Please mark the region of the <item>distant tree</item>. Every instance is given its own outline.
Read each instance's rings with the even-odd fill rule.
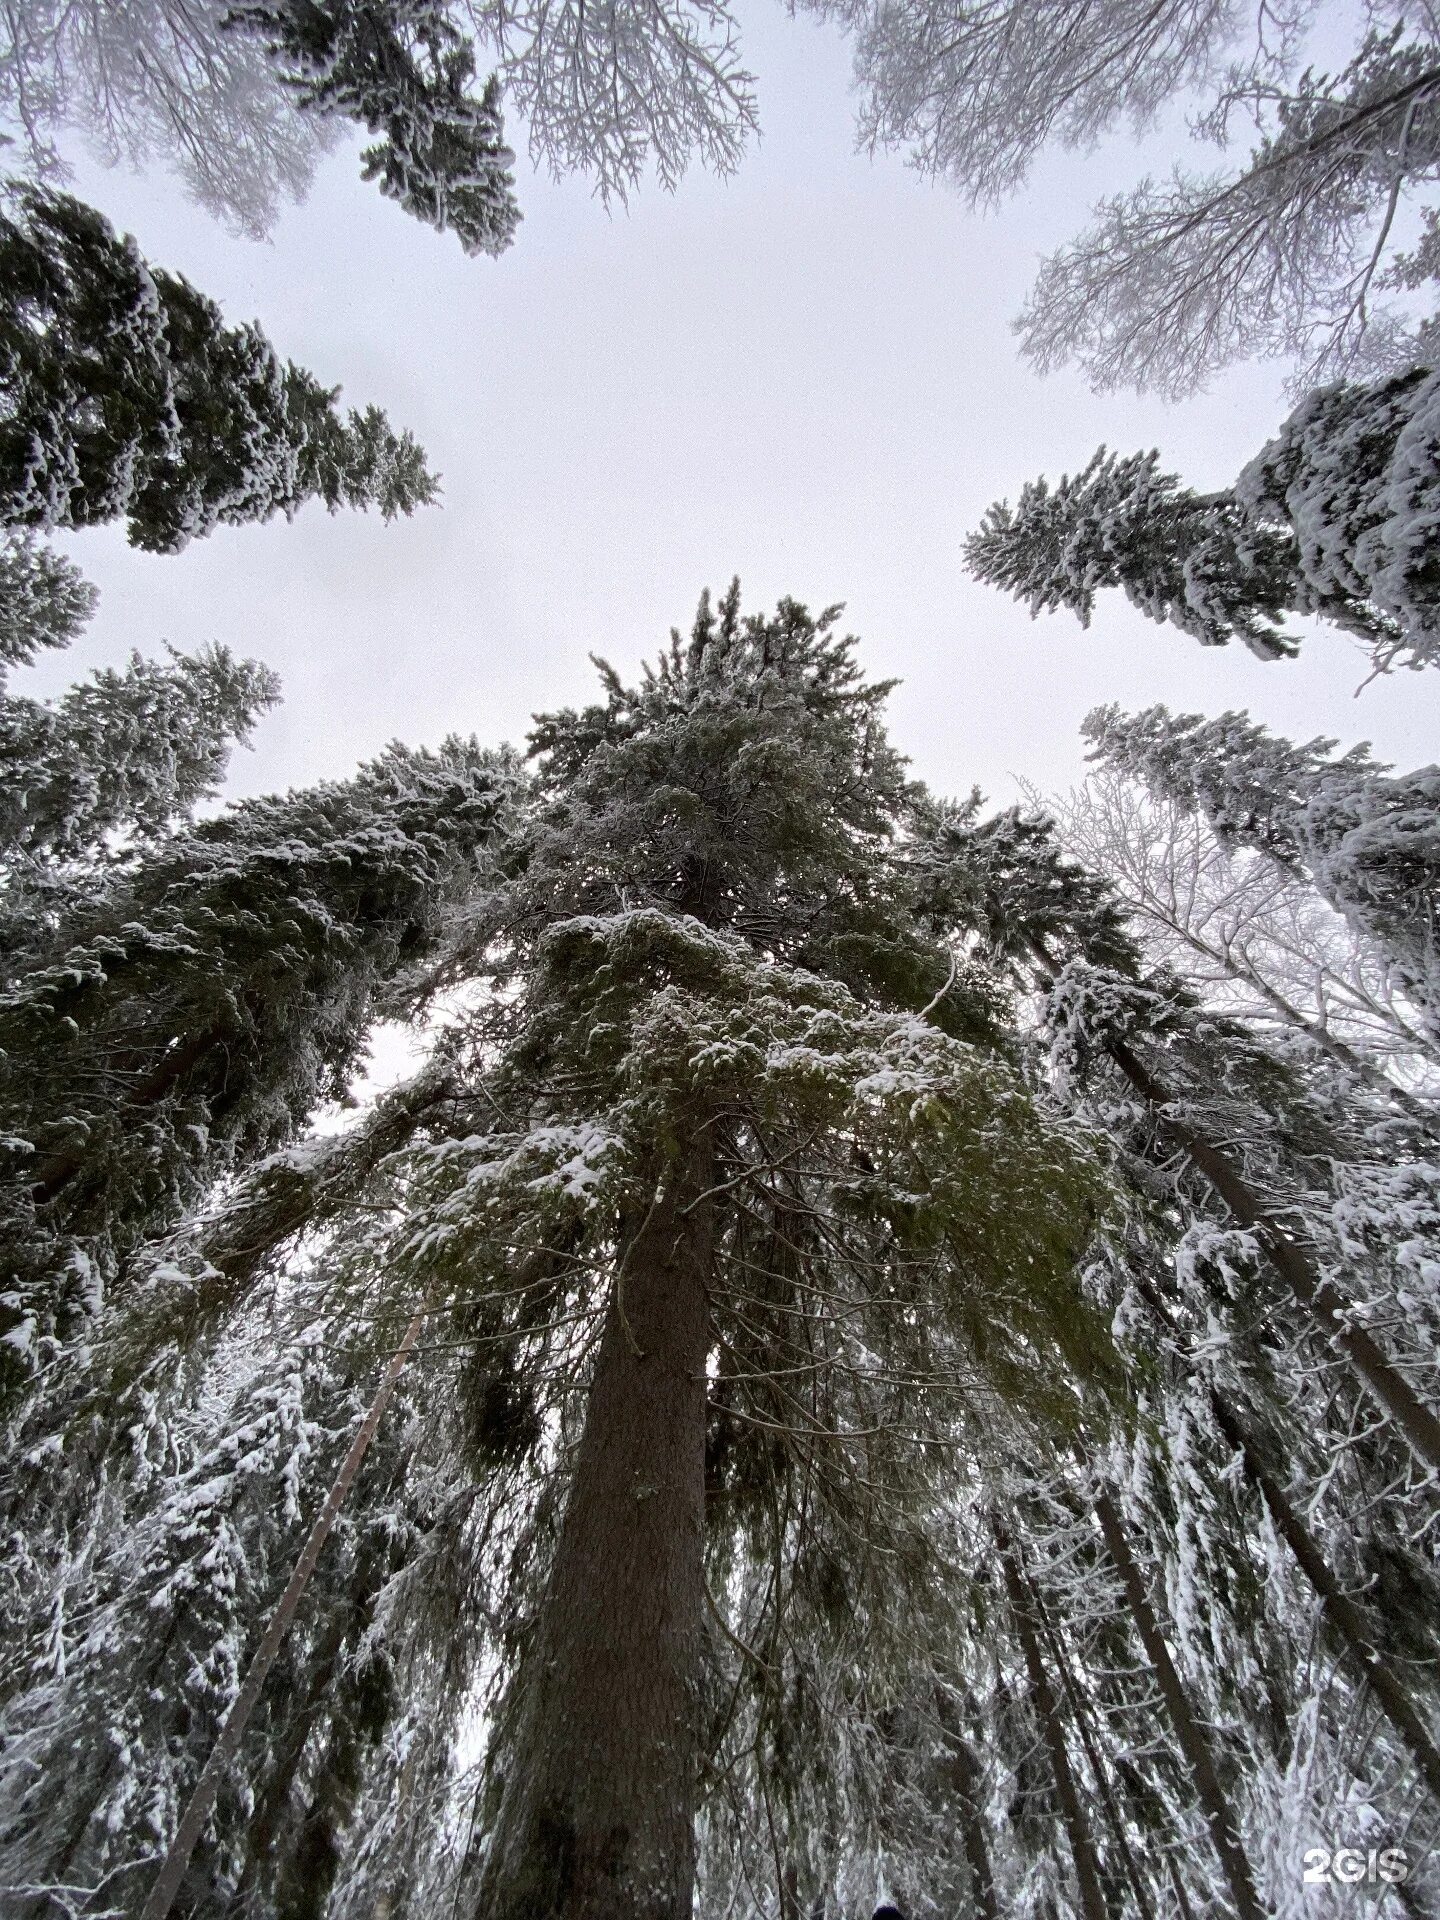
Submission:
[[[66,647],[84,628],[93,613],[98,594],[71,563],[58,553],[37,545],[32,538],[11,536],[0,539],[0,687],[9,668],[29,664],[40,650]]]
[[[53,136],[76,125],[108,161],[158,159],[176,168],[197,201],[238,231],[258,238],[271,230],[281,201],[303,197],[319,157],[349,120],[379,137],[363,158],[364,173],[415,217],[456,233],[468,251],[495,254],[511,243],[519,217],[500,118],[502,89],[526,120],[531,154],[555,173],[586,172],[604,198],[625,198],[653,165],[662,184],[673,187],[693,156],[722,172],[733,169],[757,123],[753,81],[740,65],[733,18],[720,0],[620,0],[603,8],[502,0],[11,0],[0,38],[0,119],[18,135],[20,164],[41,181],[61,183],[67,174]],[[480,49],[488,49],[497,69],[483,86],[475,80]]]
[[[119,238],[101,215],[62,193],[20,189],[0,217],[0,523],[17,528],[79,527],[124,517],[133,545],[171,553],[217,526],[292,515],[307,498],[320,497],[328,507],[377,505],[387,518],[433,500],[437,487],[413,438],[395,434],[378,408],[341,418],[331,391],[292,363],[283,363],[257,326],[226,327],[217,306],[179,277],[148,266],[131,240]]]
[[[1143,612],[1215,645],[1237,636],[1262,659],[1294,654],[1298,643],[1280,625],[1286,611],[1319,616],[1367,641],[1378,670],[1440,662],[1440,573],[1435,534],[1440,522],[1440,474],[1433,451],[1440,424],[1440,376],[1421,368],[1375,384],[1334,384],[1307,397],[1227,491],[1200,496],[1158,469],[1157,453],[1118,457],[1101,448],[1081,472],[1051,487],[1043,478],[1025,485],[1015,508],[997,502],[965,545],[966,560],[977,577],[1027,600],[1033,614],[1067,605],[1088,626],[1097,588],[1119,585]]]
[[[799,0],[855,31],[862,136],[873,147],[906,148],[920,171],[952,180],[975,205],[995,205],[1013,193],[1048,144],[1086,149],[1124,122],[1143,131],[1166,104],[1208,86],[1209,102],[1196,131],[1225,148],[1236,120],[1251,118],[1260,140],[1238,172],[1176,173],[1100,203],[1095,224],[1048,259],[1018,324],[1025,355],[1042,370],[1077,361],[1098,390],[1131,386],[1179,396],[1237,357],[1280,354],[1299,363],[1301,384],[1353,370],[1379,372],[1409,365],[1420,333],[1405,305],[1376,298],[1428,286],[1440,263],[1429,196],[1440,172],[1440,37],[1428,6],[1391,29],[1371,28],[1339,75],[1295,71],[1306,29],[1325,13],[1317,0],[1252,13],[1221,0],[1112,0],[1078,9],[1066,0],[973,0],[939,11],[922,0]],[[1407,203],[1422,205],[1426,236],[1411,253],[1402,253],[1395,215]]]
[[[1158,706],[1128,717],[1112,706],[1092,711],[1083,728],[1097,758],[1180,806],[1202,813],[1223,843],[1257,850],[1287,870],[1301,875],[1378,950],[1423,1018],[1432,1047],[1440,1041],[1440,766],[1395,776],[1362,745],[1337,756],[1333,739],[1317,738],[1299,746],[1270,733],[1243,713],[1230,712],[1210,720]]]
[[[1321,899],[1306,877],[1250,849],[1224,843],[1202,814],[1101,764],[1067,795],[1047,797],[1027,786],[1027,796],[1038,814],[1048,814],[1067,853],[1109,881],[1148,962],[1186,980],[1209,1005],[1223,1007],[1269,1038],[1278,1053],[1313,1050],[1337,1068],[1343,1082],[1356,1077],[1413,1113],[1421,1110],[1412,1089],[1435,1089],[1434,1064],[1414,1010],[1371,941],[1363,937]]]
[[[320,157],[339,135],[336,123],[297,113],[272,63],[252,38],[223,30],[229,0],[10,0],[0,28],[0,120],[16,137],[11,164],[50,184],[63,184],[69,175],[54,138],[68,128],[79,129],[105,163],[160,161],[176,170],[193,200],[233,230],[257,239],[270,232],[282,201],[303,198]]]

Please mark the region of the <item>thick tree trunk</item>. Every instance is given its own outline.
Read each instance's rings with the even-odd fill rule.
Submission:
[[[699,1755],[698,1679],[703,1645],[703,1479],[712,1209],[703,1195],[711,1180],[712,1154],[696,1146],[668,1173],[657,1199],[624,1246],[594,1374],[570,1497],[521,1702],[516,1739],[476,1906],[477,1920],[687,1920],[692,1910]]]
[[[1326,1336],[1345,1354],[1377,1402],[1387,1412],[1421,1461],[1440,1472],[1440,1419],[1422,1401],[1364,1327],[1354,1324],[1339,1293],[1316,1271],[1308,1256],[1263,1204],[1225,1154],[1163,1111],[1168,1101],[1165,1091],[1124,1041],[1109,1041],[1109,1053],[1136,1090],[1158,1113],[1159,1122],[1244,1228],[1252,1230],[1277,1274]]]
[[[1032,1699],[1050,1762],[1056,1795],[1070,1845],[1078,1885],[1082,1920],[1110,1920],[1098,1864],[1070,1763],[1055,1695],[1044,1663],[1028,1596],[1005,1530],[997,1526],[996,1534],[1000,1561],[1030,1683]]]
[[[1118,1510],[1109,1492],[1102,1488],[1095,1494],[1094,1509],[1108,1550],[1118,1570],[1142,1644],[1154,1672],[1222,1868],[1235,1910],[1242,1920],[1262,1920],[1262,1910],[1240,1841],[1238,1827],[1223,1790],[1208,1742],[1193,1713],[1153,1609]]]

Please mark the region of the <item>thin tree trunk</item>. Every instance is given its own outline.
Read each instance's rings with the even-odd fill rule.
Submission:
[[[1403,1682],[1386,1661],[1365,1610],[1344,1591],[1317,1542],[1266,1465],[1261,1443],[1240,1411],[1214,1386],[1210,1387],[1210,1401],[1218,1429],[1230,1445],[1242,1455],[1246,1471],[1262,1497],[1276,1527],[1322,1605],[1322,1617],[1369,1684],[1393,1729],[1411,1754],[1433,1797],[1440,1803],[1440,1754]],[[1173,1333],[1173,1324],[1162,1299],[1143,1275],[1136,1275],[1137,1289],[1161,1325]]]
[[[961,1837],[970,1877],[972,1905],[978,1920],[998,1920],[994,1883],[984,1831],[982,1810],[983,1802],[980,1769],[956,1715],[952,1714],[944,1695],[937,1690],[936,1709],[961,1810]]]
[[[1318,1544],[1294,1510],[1279,1483],[1265,1466],[1258,1445],[1239,1414],[1217,1390],[1211,1389],[1211,1403],[1219,1429],[1232,1447],[1242,1453],[1247,1473],[1259,1491],[1275,1525],[1321,1603],[1323,1616],[1367,1683],[1398,1737],[1409,1751],[1432,1796],[1440,1804],[1440,1754],[1400,1677],[1384,1658],[1363,1609],[1344,1592]]]
[[[1169,1094],[1124,1040],[1115,1036],[1104,1043],[1112,1060],[1154,1113],[1159,1125],[1176,1143],[1238,1221],[1254,1233],[1277,1275],[1325,1334],[1344,1353],[1382,1408],[1388,1412],[1418,1457],[1435,1471],[1440,1471],[1440,1419],[1422,1401],[1364,1328],[1351,1324],[1346,1303],[1336,1289],[1316,1272],[1307,1255],[1263,1204],[1224,1153],[1167,1112]],[[1053,982],[1058,969],[1043,940],[1035,936],[1028,943],[1045,976]]]
[[[423,1310],[415,1314],[387,1364],[378,1389],[315,1522],[198,1779],[163,1864],[140,1915],[140,1920],[167,1920],[191,1856],[214,1807],[227,1768],[236,1755],[247,1726],[335,1520],[364,1459],[400,1375],[423,1325]]]
[[[1102,1486],[1094,1496],[1094,1508],[1107,1548],[1119,1572],[1129,1606],[1147,1656],[1154,1671],[1222,1867],[1233,1904],[1242,1920],[1262,1920],[1263,1913],[1239,1838],[1238,1827],[1223,1790],[1209,1745],[1194,1715],[1157,1620],[1118,1510],[1109,1492]]]
[[[1043,1660],[1026,1591],[1005,1528],[997,1524],[996,1539],[1011,1608],[1029,1678],[1031,1694],[1050,1761],[1057,1799],[1069,1840],[1080,1896],[1080,1911],[1085,1920],[1110,1920],[1098,1866],[1071,1767],[1054,1692]]]
[[[321,1645],[301,1704],[292,1712],[288,1733],[245,1834],[245,1864],[234,1894],[234,1905],[241,1913],[266,1870],[273,1866],[276,1837],[287,1811],[302,1758],[317,1723],[318,1709],[332,1682],[351,1619],[349,1608],[337,1608]]]
[[[1035,1615],[1043,1632],[1105,1812],[1108,1827],[1125,1869],[1141,1920],[1154,1920],[1154,1913],[1131,1847],[1114,1793],[1114,1783],[1099,1751],[1090,1728],[1088,1707],[1057,1634],[1033,1582],[1027,1584],[1034,1605]]]
[[[1328,1338],[1346,1355],[1376,1400],[1389,1414],[1419,1459],[1440,1472],[1440,1420],[1420,1399],[1364,1327],[1351,1324],[1342,1296],[1315,1269],[1307,1255],[1261,1202],[1240,1173],[1219,1149],[1165,1112],[1167,1094],[1125,1042],[1115,1038],[1107,1043],[1110,1054],[1135,1089],[1156,1112],[1160,1125],[1183,1150],[1242,1226],[1254,1232],[1273,1268]]]
[[[705,1366],[709,1342],[708,1278],[712,1262],[711,1151],[697,1145],[670,1171],[649,1212],[625,1242],[592,1381],[575,1473],[521,1702],[513,1753],[475,1909],[478,1920],[687,1920],[692,1911],[700,1733],[697,1692],[703,1644]]]

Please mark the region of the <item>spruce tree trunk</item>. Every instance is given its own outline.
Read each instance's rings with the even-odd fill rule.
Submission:
[[[1315,1269],[1309,1257],[1266,1208],[1225,1154],[1179,1121],[1165,1116],[1166,1092],[1126,1044],[1116,1038],[1108,1042],[1109,1053],[1134,1088],[1158,1113],[1160,1123],[1242,1226],[1253,1231],[1276,1273],[1326,1336],[1345,1354],[1374,1398],[1390,1416],[1420,1461],[1440,1472],[1440,1419],[1419,1397],[1364,1327],[1353,1322],[1340,1295]]]
[[[1226,1799],[1208,1742],[1193,1713],[1153,1609],[1118,1510],[1109,1492],[1102,1487],[1095,1495],[1094,1508],[1108,1550],[1118,1570],[1144,1650],[1154,1672],[1216,1850],[1235,1910],[1242,1920],[1262,1920],[1262,1910],[1239,1837],[1238,1826]]]
[[[1011,1609],[1029,1677],[1032,1700],[1051,1765],[1057,1800],[1070,1845],[1080,1895],[1079,1910],[1084,1920],[1110,1920],[1098,1863],[1067,1751],[1056,1698],[1045,1667],[1028,1596],[1005,1529],[997,1525],[996,1538]]]
[[[1088,1703],[1066,1657],[1062,1645],[1032,1583],[1029,1588],[1035,1603],[1035,1610],[1059,1678],[1104,1811],[1114,1847],[1123,1864],[1140,1920],[1156,1920],[1127,1832],[1122,1811],[1116,1799],[1114,1781],[1092,1734]]]
[[[983,1805],[984,1798],[980,1768],[957,1715],[951,1713],[944,1695],[936,1691],[936,1715],[944,1737],[945,1749],[960,1808],[961,1837],[970,1877],[972,1902],[977,1920],[998,1920],[994,1882],[984,1828]]]
[[[712,1228],[712,1152],[695,1146],[672,1168],[648,1213],[625,1240],[592,1383],[575,1473],[518,1716],[517,1731],[476,1907],[476,1920],[688,1920],[692,1910],[699,1747],[698,1681],[703,1645],[704,1449]]]

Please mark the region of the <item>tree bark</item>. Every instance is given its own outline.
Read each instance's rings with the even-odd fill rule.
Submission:
[[[1065,1743],[1057,1702],[1044,1662],[1024,1585],[1004,1527],[996,1526],[996,1539],[1011,1608],[1029,1678],[1032,1698],[1051,1765],[1057,1800],[1070,1843],[1084,1920],[1109,1920],[1106,1898]]]
[[[1140,1920],[1155,1920],[1154,1912],[1128,1836],[1112,1778],[1095,1741],[1089,1722],[1088,1704],[1067,1659],[1061,1642],[1032,1582],[1028,1585],[1035,1605],[1035,1613],[1051,1655],[1105,1813],[1112,1840],[1123,1863]]]
[[[1211,1403],[1219,1429],[1231,1446],[1242,1454],[1247,1472],[1265,1503],[1280,1537],[1284,1540],[1322,1605],[1322,1616],[1369,1685],[1397,1736],[1409,1751],[1432,1796],[1440,1805],[1440,1754],[1402,1680],[1383,1657],[1363,1609],[1345,1593],[1318,1544],[1294,1510],[1279,1483],[1265,1466],[1258,1445],[1238,1413],[1218,1391],[1211,1389]]]
[[[647,1215],[626,1235],[592,1382],[575,1472],[530,1667],[524,1671],[516,1737],[476,1903],[476,1920],[687,1920],[692,1911],[700,1730],[697,1689],[703,1648],[704,1447],[709,1316],[707,1287],[712,1259],[712,1152],[696,1145],[668,1173]]]
[[[983,1795],[980,1769],[957,1714],[950,1712],[945,1696],[937,1691],[936,1713],[944,1738],[946,1753],[961,1812],[961,1836],[970,1877],[972,1906],[979,1920],[998,1920],[994,1883],[983,1824]]]
[[[1273,1269],[1326,1336],[1346,1355],[1377,1402],[1390,1416],[1418,1457],[1431,1468],[1440,1471],[1440,1419],[1423,1403],[1365,1328],[1350,1323],[1343,1298],[1315,1269],[1308,1256],[1263,1204],[1224,1154],[1182,1122],[1166,1116],[1167,1094],[1125,1042],[1115,1039],[1106,1043],[1112,1058],[1142,1098],[1155,1109],[1160,1123],[1242,1226],[1254,1232]]]
[[[1238,1827],[1223,1790],[1209,1745],[1195,1718],[1152,1607],[1120,1515],[1109,1492],[1102,1487],[1095,1493],[1094,1508],[1107,1548],[1117,1568],[1144,1649],[1154,1671],[1224,1873],[1234,1907],[1241,1920],[1262,1920],[1263,1913],[1239,1838]]]

